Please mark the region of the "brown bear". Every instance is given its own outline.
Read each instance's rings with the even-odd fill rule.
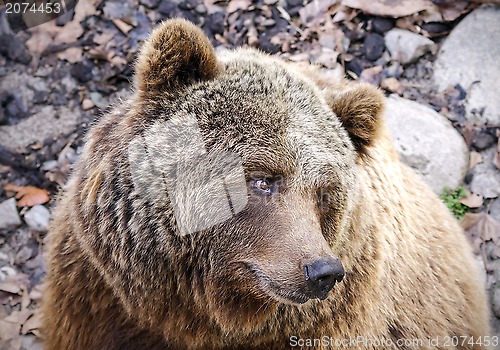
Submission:
[[[298,66],[248,48],[216,52],[204,33],[194,25],[178,19],[164,22],[144,45],[137,62],[135,90],[129,99],[101,118],[90,132],[74,173],[60,197],[49,235],[48,268],[43,306],[45,349],[267,349],[349,347],[359,349],[482,348],[499,341],[489,335],[487,302],[469,246],[456,220],[422,180],[400,162],[381,118],[385,97],[373,86],[326,79],[312,66]]]

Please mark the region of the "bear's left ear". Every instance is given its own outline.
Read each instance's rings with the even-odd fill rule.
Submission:
[[[213,46],[202,30],[192,23],[182,19],[173,19],[164,22],[154,30],[140,52],[136,66],[136,80],[135,84],[140,93],[148,97],[153,97],[159,94],[175,93],[176,89],[184,87],[195,82],[214,78],[221,71],[221,66],[216,57]]]
[[[382,127],[382,114],[384,106],[384,95],[376,88],[371,85],[363,83],[357,83],[345,82],[326,87],[326,99],[332,110],[336,114],[347,131],[357,151],[361,154],[366,153],[367,148],[372,145]]]

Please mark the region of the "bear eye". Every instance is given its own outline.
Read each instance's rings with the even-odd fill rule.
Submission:
[[[255,180],[253,184],[253,187],[260,192],[267,195],[271,194],[272,191],[270,182],[266,180],[262,179],[258,179],[260,180]]]

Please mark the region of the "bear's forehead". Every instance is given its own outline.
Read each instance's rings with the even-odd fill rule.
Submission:
[[[236,60],[225,64],[225,71],[217,78],[193,87],[179,106],[184,113],[195,116],[207,150],[233,151],[241,155],[246,168],[251,171],[263,170],[268,173],[287,174],[301,172],[307,177],[319,177],[328,176],[335,168],[344,167],[354,159],[352,150],[349,146],[348,137],[336,117],[326,104],[318,89],[299,76],[295,76],[282,65],[271,65],[267,62],[256,62],[252,60]]]

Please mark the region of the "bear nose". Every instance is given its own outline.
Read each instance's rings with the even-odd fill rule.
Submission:
[[[313,263],[304,265],[304,269],[305,279],[312,297],[321,299],[322,300],[326,298],[329,292],[333,287],[335,283],[342,281],[345,273],[342,265],[339,259],[329,258],[323,258],[315,261]]]

